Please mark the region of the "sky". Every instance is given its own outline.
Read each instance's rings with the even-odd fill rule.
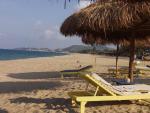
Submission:
[[[63,22],[68,16],[89,4],[89,2],[83,1],[81,1],[79,5],[77,2],[79,0],[71,0],[71,2],[66,4],[68,5],[67,6],[65,10],[64,7],[64,0],[0,0],[0,48],[10,49],[24,47],[46,48],[54,49],[67,47],[71,45],[82,44],[81,39],[75,36],[70,38],[70,37],[67,38],[62,35],[61,34],[59,30],[60,27]]]

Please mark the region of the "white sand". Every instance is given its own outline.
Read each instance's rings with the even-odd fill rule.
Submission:
[[[73,108],[71,106],[69,97],[66,92],[77,90],[81,90],[85,88],[85,83],[81,80],[67,79],[61,80],[58,71],[65,69],[72,69],[76,68],[81,64],[82,66],[91,64],[94,65],[93,71],[101,73],[106,73],[109,66],[114,66],[115,62],[115,57],[99,56],[88,55],[82,54],[72,54],[63,56],[39,58],[27,59],[20,60],[0,61],[0,113],[70,113],[79,112],[79,107]],[[102,102],[94,104],[96,103],[87,105],[86,113],[150,113],[150,105],[145,103],[117,102]],[[120,66],[128,66],[128,58],[122,58],[118,61]],[[95,56],[96,58],[96,66],[95,63]],[[79,63],[77,64],[77,60]]]

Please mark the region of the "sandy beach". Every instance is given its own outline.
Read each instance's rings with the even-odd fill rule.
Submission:
[[[85,82],[81,79],[65,78],[63,81],[60,77],[59,71],[69,69],[74,69],[81,65],[83,66],[88,65],[93,65],[93,72],[102,73],[107,73],[108,67],[114,66],[115,62],[115,57],[84,54],[69,54],[69,55],[50,57],[36,58],[16,60],[0,61],[0,113],[74,113],[79,112],[79,107],[72,107],[69,96],[66,94],[70,91],[83,90],[85,86]],[[86,113],[150,113],[150,104],[142,102],[124,101],[122,102],[103,102],[93,103],[87,104]],[[119,66],[128,66],[128,58],[121,57],[119,60]],[[149,65],[149,62],[144,63]],[[94,62],[96,57],[96,63]],[[150,78],[148,75],[147,78]]]

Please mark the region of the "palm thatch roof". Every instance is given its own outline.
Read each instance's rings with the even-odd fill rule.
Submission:
[[[92,45],[96,44],[97,45],[101,44],[102,45],[108,44],[112,44],[112,43],[116,45],[125,46],[129,46],[130,44],[130,42],[125,40],[123,41],[117,41],[113,43],[113,42],[106,40],[105,40],[101,38],[96,38],[91,35],[92,36],[85,37],[87,36],[82,37],[82,41],[84,44],[88,44]],[[150,47],[150,38],[146,38],[146,40],[141,40],[143,41],[137,40],[135,42],[136,47]]]
[[[134,38],[137,40],[147,40],[150,35],[150,2],[146,1],[140,1],[142,2],[128,3],[123,4],[120,2],[108,2],[102,3],[98,2],[94,3],[74,14],[67,18],[62,25],[60,29],[61,33],[67,36],[77,35],[83,37],[81,38],[88,37],[95,37],[97,41],[99,39],[115,43],[129,41],[132,39],[130,38]]]
[[[111,1],[115,2],[113,1],[118,2],[131,2],[129,3],[137,2],[146,1],[150,1],[148,0],[77,0],[78,2],[85,1],[98,2],[102,2]],[[67,3],[67,1],[70,2],[72,1],[70,0],[66,0],[63,2]]]
[[[149,0],[111,0],[111,1],[116,1],[116,2],[123,2],[125,3],[128,2],[128,3],[143,2],[143,1],[149,1]],[[101,0],[97,0],[97,1],[101,1]],[[105,0],[105,1],[107,1]],[[104,1],[104,0],[103,1]]]

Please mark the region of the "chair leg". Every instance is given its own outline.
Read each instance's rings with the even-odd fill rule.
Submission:
[[[88,102],[81,102],[80,105],[80,113],[85,113],[85,104]]]
[[[61,75],[61,79],[64,79],[64,77],[62,73]]]
[[[73,107],[75,107],[77,104],[75,100],[72,100],[71,102]]]

